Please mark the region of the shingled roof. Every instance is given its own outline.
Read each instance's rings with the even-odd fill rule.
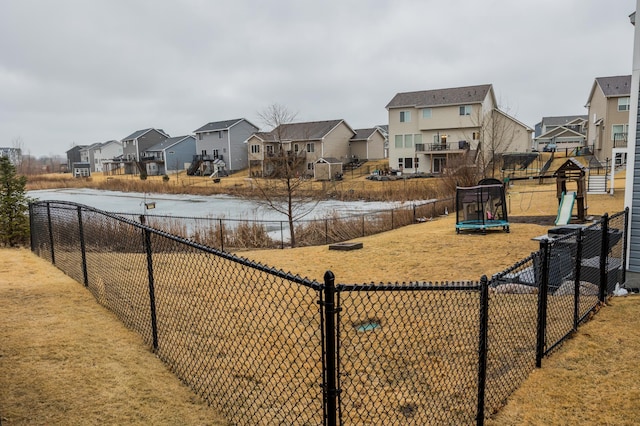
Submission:
[[[239,122],[244,120],[249,122],[243,118],[239,118],[241,119],[236,119],[228,120],[213,122],[208,123],[194,131],[194,133],[207,132],[219,131],[228,129]],[[252,124],[257,130],[258,127]]]
[[[400,93],[396,94],[392,100],[386,106],[387,109],[395,108],[410,107],[420,108],[427,107],[456,105],[479,103],[483,102],[487,95],[492,89],[491,83],[482,85],[452,88],[421,91]]]
[[[289,141],[297,141],[320,140],[326,136],[344,120],[334,120],[298,123],[282,124],[270,132],[260,132],[253,134],[265,141],[276,141],[280,138]],[[345,123],[354,134],[356,133]]]
[[[626,75],[624,76],[602,77],[595,78],[596,82],[606,97],[621,97],[630,95],[631,85],[631,75]]]

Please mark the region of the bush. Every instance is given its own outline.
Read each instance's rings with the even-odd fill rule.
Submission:
[[[164,174],[162,177],[163,182],[168,182],[170,179],[168,175]]]

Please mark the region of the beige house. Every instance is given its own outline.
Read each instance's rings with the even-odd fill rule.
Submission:
[[[397,169],[405,173],[419,173],[440,174],[450,161],[466,159],[471,162],[477,162],[479,158],[487,160],[505,152],[525,152],[531,149],[533,129],[498,109],[492,84],[402,93],[396,94],[386,107],[389,113],[389,164],[392,169]]]
[[[350,154],[352,158],[372,160],[385,158],[385,137],[380,128],[374,127],[374,128],[360,129],[356,129],[355,134],[350,140]]]
[[[288,160],[290,164],[294,163],[300,168],[299,173],[309,176],[314,176],[315,164],[322,158],[338,159],[342,162],[349,162],[350,154],[349,142],[357,133],[342,119],[324,121],[282,124],[269,132],[256,132],[247,139],[249,166],[249,175],[253,177],[270,177],[276,175],[279,165],[278,161]]]
[[[624,76],[602,77],[596,78],[592,86],[586,106],[588,111],[587,147],[591,149],[598,160],[602,162],[613,157],[613,149],[618,148],[626,149],[629,117],[631,82],[631,75]]]

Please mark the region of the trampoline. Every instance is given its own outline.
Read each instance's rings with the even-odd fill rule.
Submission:
[[[477,186],[469,187],[456,187],[456,233],[466,230],[471,231],[481,231],[484,235],[487,229],[492,228],[502,228],[505,232],[509,232],[509,225],[505,197],[505,190],[504,186],[498,179],[488,178],[480,181]]]

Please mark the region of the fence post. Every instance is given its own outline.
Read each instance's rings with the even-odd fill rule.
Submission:
[[[366,236],[365,235],[365,216],[363,215],[361,216],[362,222],[361,220],[362,224],[362,237]]]
[[[609,220],[608,213],[606,213],[601,217],[602,238],[601,242],[600,265],[600,277],[599,298],[600,302],[604,303],[606,298],[607,292],[608,283],[607,262],[607,257],[609,248],[608,245],[608,230]]]
[[[626,282],[627,257],[628,238],[629,230],[629,207],[626,207],[624,211],[625,216],[624,221],[623,237],[622,260],[621,264],[622,270],[621,284]]]
[[[89,282],[88,281],[88,276],[86,256],[86,248],[84,235],[82,215],[82,211],[81,206],[77,206],[78,223],[81,252],[82,260],[82,265],[84,284],[85,287],[88,287]]]
[[[30,244],[31,250],[33,253],[35,249],[34,244],[34,224],[35,220],[34,215],[33,203],[29,202],[28,206],[29,210],[29,225],[30,233],[29,231],[30,239]]]
[[[549,277],[550,243],[546,238],[540,241],[540,252],[542,256],[542,263],[540,273],[540,282],[538,296],[537,340],[536,349],[536,367],[540,369],[545,350],[546,331],[547,311],[547,301]]]
[[[151,321],[153,345],[154,350],[158,350],[158,336],[156,312],[155,295],[155,288],[153,268],[153,264],[151,244],[150,231],[147,227],[143,230],[144,234],[144,243],[147,260],[147,266],[149,286],[150,307]]]
[[[281,249],[284,249],[284,239],[283,226],[283,221],[280,221],[280,225],[281,243]]]
[[[330,426],[337,426],[337,397],[338,393],[337,384],[337,362],[336,355],[337,341],[335,317],[337,312],[335,305],[335,276],[331,271],[327,271],[324,275],[324,302],[323,306],[325,321],[325,356],[326,382],[323,387],[323,396],[326,416],[325,421],[325,425]]]
[[[583,247],[584,233],[584,229],[580,228],[577,233],[576,238],[577,245],[576,252],[575,272],[574,274],[575,278],[574,283],[574,320],[573,329],[575,332],[578,328],[579,318],[579,304],[580,296],[581,268]]]
[[[324,220],[325,228],[325,244],[328,244],[328,219],[326,219]]]
[[[488,335],[488,313],[489,305],[488,280],[486,275],[482,275],[480,282],[480,306],[479,343],[478,376],[478,390],[477,413],[477,425],[480,426],[484,425],[485,396],[488,350],[487,351]]]
[[[221,251],[224,251],[224,232],[223,223],[222,219],[219,219],[220,235],[221,247]]]
[[[391,209],[391,230],[395,229],[394,228],[394,209]]]
[[[48,227],[50,244],[51,256],[51,261],[54,266],[56,263],[55,259],[54,240],[52,228],[52,224],[50,207],[50,203],[48,202],[46,203],[47,207],[47,213]]]
[[[416,223],[417,218],[416,215],[416,204],[414,204],[416,203],[412,204],[413,212],[413,223]]]

